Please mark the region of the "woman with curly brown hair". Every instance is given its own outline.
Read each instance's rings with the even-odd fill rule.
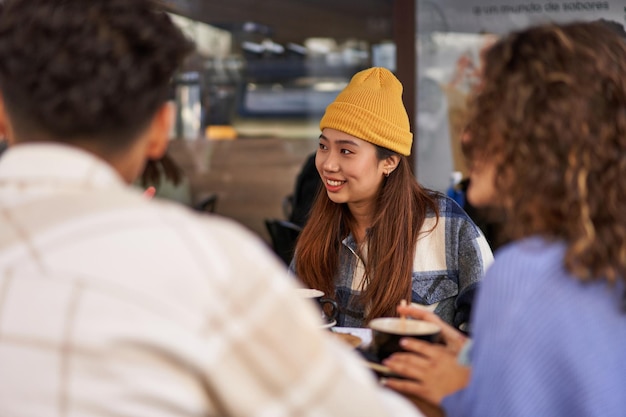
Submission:
[[[386,381],[394,389],[442,402],[448,416],[623,416],[626,409],[626,362],[623,357],[626,347],[625,279],[626,275],[626,100],[626,45],[619,34],[602,22],[540,26],[512,34],[496,44],[487,54],[481,91],[476,95],[464,149],[471,162],[471,183],[467,198],[475,205],[498,205],[507,213],[506,232],[512,242],[500,249],[482,284],[472,319],[471,375],[468,387],[445,397],[464,383],[454,378],[465,372],[448,361],[463,346],[463,337],[448,327],[445,331],[448,347],[407,342],[406,347],[420,354],[398,354],[386,363],[391,369],[416,381]],[[437,319],[404,307],[398,311],[416,318]],[[441,388],[441,381],[458,383],[456,387]]]
[[[411,153],[412,139],[407,113],[402,101],[402,84],[388,69],[370,68],[356,74],[348,85],[327,108],[320,124],[321,133],[315,163],[325,189],[319,193],[297,244],[294,267],[296,274],[307,286],[321,290],[336,300],[340,308],[337,322],[339,326],[364,327],[372,318],[396,315],[395,306],[403,299],[428,306],[447,322],[459,328],[466,329],[475,289],[492,257],[491,250],[479,229],[453,200],[421,187],[415,179],[406,156]]]

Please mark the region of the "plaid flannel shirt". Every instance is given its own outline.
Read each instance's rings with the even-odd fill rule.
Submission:
[[[417,243],[414,258],[412,278],[412,302],[429,307],[445,321],[457,327],[467,330],[467,325],[476,289],[487,268],[493,261],[492,252],[482,232],[456,202],[444,195],[437,194],[440,213],[439,221],[435,229],[427,233],[435,224],[436,218],[433,212],[429,213],[422,228],[424,232]],[[357,246],[354,237],[350,235],[343,240],[340,255],[340,268],[335,278],[336,288],[336,299],[340,307],[338,325],[348,327],[366,327],[364,320],[366,307],[359,299],[364,283],[364,261],[358,254]]]

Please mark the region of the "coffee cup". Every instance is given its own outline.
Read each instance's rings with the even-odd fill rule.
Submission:
[[[298,288],[296,291],[298,295],[302,298],[310,299],[317,303],[321,310],[321,315],[322,319],[325,324],[334,324],[338,314],[339,310],[337,303],[332,299],[324,297],[324,292],[316,289],[304,288]]]
[[[433,323],[421,320],[417,320],[393,317],[383,317],[374,319],[367,324],[372,329],[372,341],[369,347],[370,351],[380,362],[392,354],[403,350],[399,343],[401,339],[406,337],[418,339],[433,343],[437,343],[440,339],[441,327]]]

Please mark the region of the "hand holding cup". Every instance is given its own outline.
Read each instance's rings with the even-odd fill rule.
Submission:
[[[444,344],[435,344],[412,338],[404,338],[400,339],[400,345],[405,352],[399,352],[382,361],[392,372],[406,379],[389,378],[384,380],[385,385],[403,394],[421,398],[433,404],[439,404],[444,397],[465,387],[469,381],[471,371],[470,367],[462,365],[458,362],[458,354],[468,339],[465,335],[446,323],[433,313],[414,306],[399,306],[398,312],[414,319],[435,324],[441,328],[440,341]]]

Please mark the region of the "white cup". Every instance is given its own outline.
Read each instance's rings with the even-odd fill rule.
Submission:
[[[315,301],[321,310],[321,315],[324,323],[323,327],[331,327],[336,323],[336,319],[339,309],[337,303],[332,299],[324,297],[324,292],[320,290],[307,288],[296,288],[296,293],[299,297]]]

